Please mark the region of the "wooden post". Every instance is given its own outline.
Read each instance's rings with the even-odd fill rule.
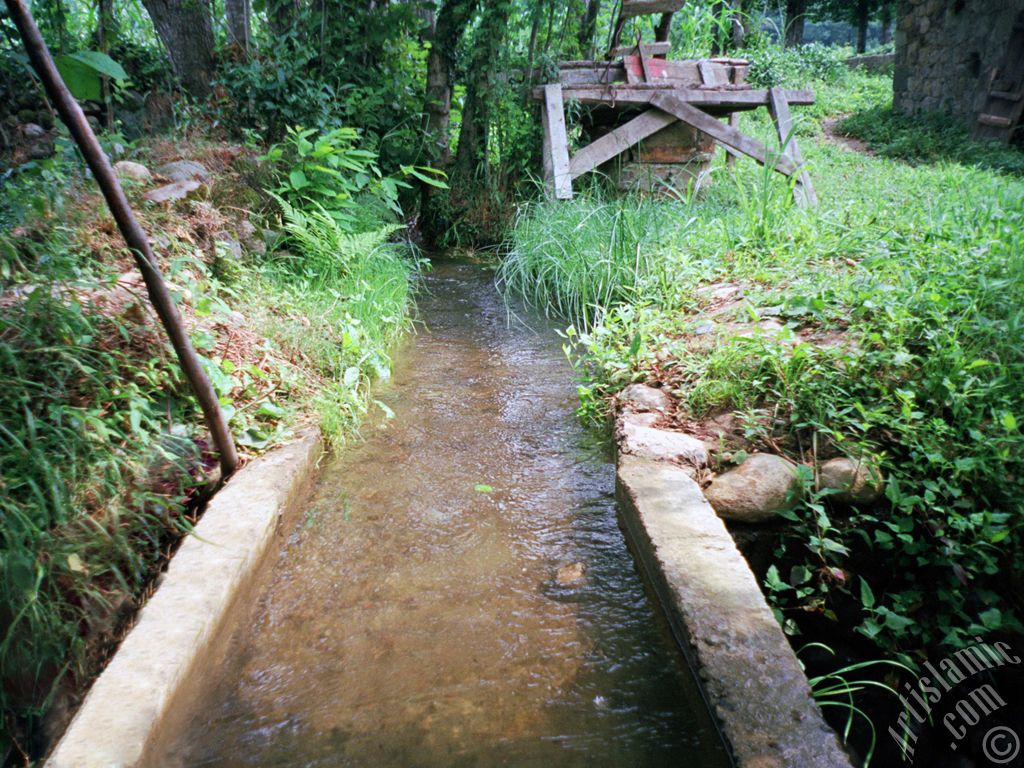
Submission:
[[[233,473],[238,463],[237,453],[214,390],[202,367],[161,274],[145,233],[136,219],[108,159],[102,150],[77,101],[72,97],[57,70],[47,47],[26,5],[24,0],[6,0],[6,4],[24,42],[28,55],[46,90],[83,155],[99,186],[122,235],[133,255],[145,282],[149,297],[169,337],[184,373],[200,405],[219,456],[221,471],[224,478]]]
[[[544,163],[545,179],[556,199],[572,199],[573,194],[569,166],[568,146],[561,84],[555,83],[544,86],[544,99],[542,107],[542,116],[544,131]]]
[[[769,89],[769,107],[783,151],[792,160],[799,170],[796,177],[796,183],[793,190],[796,203],[802,207],[812,207],[817,205],[818,200],[809,174],[803,167],[802,155],[797,144],[791,116],[788,104],[782,89],[775,87]]]

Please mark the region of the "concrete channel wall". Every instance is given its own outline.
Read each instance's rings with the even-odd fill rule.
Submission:
[[[689,662],[735,762],[741,768],[850,768],[850,760],[814,702],[805,674],[768,605],[751,570],[722,521],[705,498],[693,476],[706,456],[699,451],[700,442],[681,433],[655,429],[649,417],[657,405],[632,403],[617,420],[617,491],[628,542],[667,616],[678,643]]]
[[[89,692],[69,728],[45,764],[47,768],[129,768],[157,759],[164,736],[175,729],[171,712],[187,712],[190,708],[181,704],[202,688],[202,680],[221,655],[234,605],[242,605],[278,534],[291,528],[291,518],[304,502],[323,448],[318,436],[310,432],[291,444],[275,450],[243,467],[211,500],[193,535],[185,540],[173,558],[159,588],[143,608],[138,621]]]

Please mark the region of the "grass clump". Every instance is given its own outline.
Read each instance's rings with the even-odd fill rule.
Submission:
[[[650,202],[639,198],[623,198],[607,201],[584,197],[570,202],[542,201],[528,203],[521,209],[512,226],[509,247],[499,269],[499,282],[548,314],[567,318],[580,328],[588,328],[602,310],[617,303],[635,298],[643,278],[651,273],[660,243],[674,241],[687,223],[679,218],[677,208],[667,203]]]

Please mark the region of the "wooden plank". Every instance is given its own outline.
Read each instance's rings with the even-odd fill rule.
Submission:
[[[649,59],[639,56],[631,55],[623,57],[623,65],[626,72],[627,80],[631,83],[648,83],[668,79],[668,61],[661,59]]]
[[[797,176],[797,182],[794,188],[794,198],[797,204],[803,207],[814,207],[818,201],[809,173],[803,167],[803,159],[796,140],[794,128],[788,104],[785,99],[781,88],[774,87],[769,90],[769,108],[779,136],[780,145],[800,170]]]
[[[681,10],[686,0],[623,0],[618,19],[624,20],[635,17],[657,13],[669,13]]]
[[[751,109],[768,104],[768,94],[766,89],[713,89],[679,88],[669,84],[640,84],[631,86],[624,83],[604,86],[572,86],[563,89],[563,98],[584,103],[605,104],[626,103],[641,104],[650,103],[655,94],[668,93],[688,103],[731,110]],[[815,100],[813,90],[785,90],[784,95],[789,104],[806,105],[813,104]],[[543,86],[534,89],[533,96],[539,100],[544,98]]]
[[[777,158],[772,158],[764,145],[758,141],[721,122],[673,94],[665,92],[656,92],[651,98],[650,103],[660,109],[673,115],[688,124],[709,135],[718,142],[754,159],[762,165],[767,165],[774,160],[773,169],[790,177],[797,172],[797,168],[789,157],[781,155]]]
[[[735,150],[727,146],[724,147],[727,154],[726,162],[727,168],[731,170],[734,169],[736,160],[739,155]],[[728,115],[728,123],[731,128],[738,130],[740,118],[739,113],[733,112]]]
[[[599,138],[573,156],[569,166],[570,176],[574,179],[622,153],[627,149],[672,123],[677,122],[677,118],[658,109],[650,109],[607,134]]]
[[[707,60],[700,60],[698,63],[698,68],[701,78],[702,84],[712,86],[719,86],[729,84],[728,67]]]
[[[549,139],[547,143],[551,156],[550,182],[555,199],[572,199],[572,182],[569,173],[569,159],[562,90],[561,84],[549,84],[544,86],[545,98],[543,109],[545,117],[545,132]]]
[[[564,87],[583,87],[614,83],[625,83],[627,79],[625,69],[621,63],[614,63],[607,62],[592,68],[576,68],[559,70],[559,82]]]
[[[667,41],[663,42],[644,42],[640,44],[646,56],[657,56],[667,54],[671,47],[671,43]],[[633,55],[637,53],[637,47],[635,44],[631,46],[624,46],[613,48],[608,55],[609,58],[615,58],[627,55]]]
[[[749,68],[749,62],[744,59],[721,58],[714,61],[728,64],[732,67],[731,82],[735,85],[745,84]],[[730,171],[734,170],[736,161],[739,155],[732,149],[726,148],[727,156],[726,161],[727,167]],[[740,116],[738,112],[731,112],[728,117],[728,122],[731,127],[738,130],[740,122]]]
[[[1000,116],[989,114],[979,114],[977,120],[979,124],[1001,128],[1005,128],[1009,127],[1014,123],[1007,117]]]

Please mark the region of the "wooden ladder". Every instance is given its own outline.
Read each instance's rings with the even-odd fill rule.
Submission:
[[[973,137],[978,140],[998,140],[1008,144],[1024,112],[1024,12],[1020,12],[1016,19],[1001,65],[992,71],[984,106],[978,115]]]

